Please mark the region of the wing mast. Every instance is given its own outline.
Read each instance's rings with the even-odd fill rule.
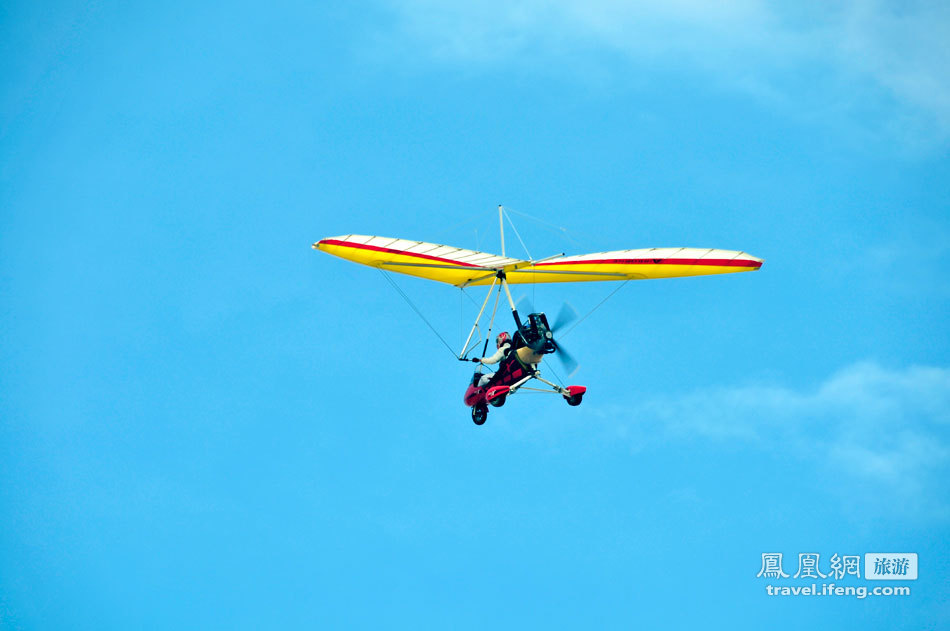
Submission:
[[[512,298],[508,285],[505,272],[499,269],[497,276],[501,283],[499,290],[503,289],[509,302],[514,320],[518,329],[521,330],[522,326],[516,306]],[[504,226],[504,214],[503,205],[498,205],[499,217],[499,222],[501,242],[502,252],[502,256],[505,257]]]
[[[504,227],[503,218],[503,209],[502,205],[498,205],[499,217],[500,236],[501,244],[501,256],[504,257],[506,256],[505,251]]]

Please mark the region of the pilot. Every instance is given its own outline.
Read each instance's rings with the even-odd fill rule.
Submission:
[[[492,355],[488,357],[476,358],[471,359],[474,362],[489,365],[495,364],[506,358],[512,347],[510,335],[506,332],[500,332],[496,338],[496,352]],[[481,376],[477,385],[479,387],[485,386],[495,373],[488,373]]]

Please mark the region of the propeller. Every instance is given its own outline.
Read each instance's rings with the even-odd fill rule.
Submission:
[[[564,302],[553,325],[551,327],[551,331],[556,349],[554,354],[567,372],[568,378],[575,373],[578,367],[578,363],[571,353],[557,340],[557,336],[572,322],[577,319],[577,312],[570,303]],[[535,313],[533,306],[529,298],[525,295],[517,300],[516,307],[521,312],[528,314]]]

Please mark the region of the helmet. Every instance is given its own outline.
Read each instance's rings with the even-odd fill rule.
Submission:
[[[506,332],[501,332],[496,338],[496,348],[501,348],[505,344],[510,342],[510,335]]]

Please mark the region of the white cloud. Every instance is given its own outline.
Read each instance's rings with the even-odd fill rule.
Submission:
[[[397,37],[438,60],[469,63],[520,62],[531,64],[569,61],[587,51],[618,53],[637,67],[660,69],[675,65],[704,72],[733,87],[766,99],[778,99],[791,108],[810,108],[817,117],[836,110],[846,113],[874,109],[868,102],[869,92],[888,97],[871,117],[905,139],[942,142],[950,136],[950,4],[938,2],[888,2],[869,0],[780,4],[749,0],[714,3],[692,0],[643,1],[631,0],[518,0],[471,2],[428,0],[389,0],[397,18]]]
[[[893,490],[914,495],[927,485],[943,486],[943,477],[950,468],[950,369],[935,367],[912,367],[902,370],[890,370],[873,363],[859,363],[841,370],[814,389],[799,390],[778,386],[743,386],[701,390],[677,397],[657,397],[641,403],[598,410],[600,416],[613,422],[614,432],[639,448],[662,441],[705,440],[757,445],[769,453],[777,449],[828,467],[845,478],[888,485]]]

